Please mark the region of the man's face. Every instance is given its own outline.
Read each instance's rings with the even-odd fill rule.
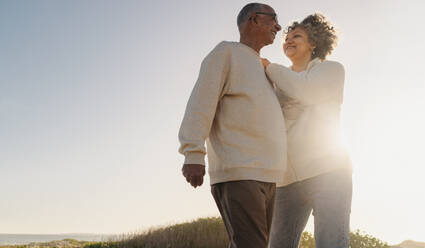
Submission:
[[[254,13],[251,18],[255,28],[256,37],[261,44],[266,45],[272,44],[278,31],[280,31],[281,27],[278,23],[277,16],[273,8],[268,6],[264,6],[262,10]]]

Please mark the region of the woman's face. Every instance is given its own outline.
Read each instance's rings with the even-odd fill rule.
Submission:
[[[302,59],[302,60],[306,59],[310,60],[311,59],[312,51],[314,50],[314,46],[309,42],[307,32],[301,27],[297,27],[289,33],[287,34],[283,48],[285,55],[292,61]]]

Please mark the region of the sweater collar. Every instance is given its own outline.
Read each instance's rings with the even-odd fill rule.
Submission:
[[[306,71],[310,70],[312,67],[322,62],[321,61],[319,58],[314,58],[316,59],[311,60],[307,66]]]
[[[259,53],[252,48],[247,45],[244,44],[240,42],[236,42],[242,47],[246,50],[247,50],[252,53],[253,53],[257,56],[259,57],[260,56]]]

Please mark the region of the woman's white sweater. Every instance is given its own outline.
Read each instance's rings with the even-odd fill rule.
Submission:
[[[341,168],[351,169],[351,161],[347,152],[341,144],[340,133],[340,110],[343,99],[343,93],[345,72],[343,67],[340,63],[332,61],[321,61],[315,58],[309,64],[306,70],[301,72],[295,72],[284,66],[276,64],[267,65],[266,73],[270,80],[275,84],[277,93],[286,121],[288,148],[288,168],[285,172],[284,181],[277,186],[283,186]]]

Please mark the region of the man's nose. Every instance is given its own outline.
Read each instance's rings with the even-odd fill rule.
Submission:
[[[283,28],[277,23],[276,23],[275,27],[277,30],[278,31],[279,31]]]

